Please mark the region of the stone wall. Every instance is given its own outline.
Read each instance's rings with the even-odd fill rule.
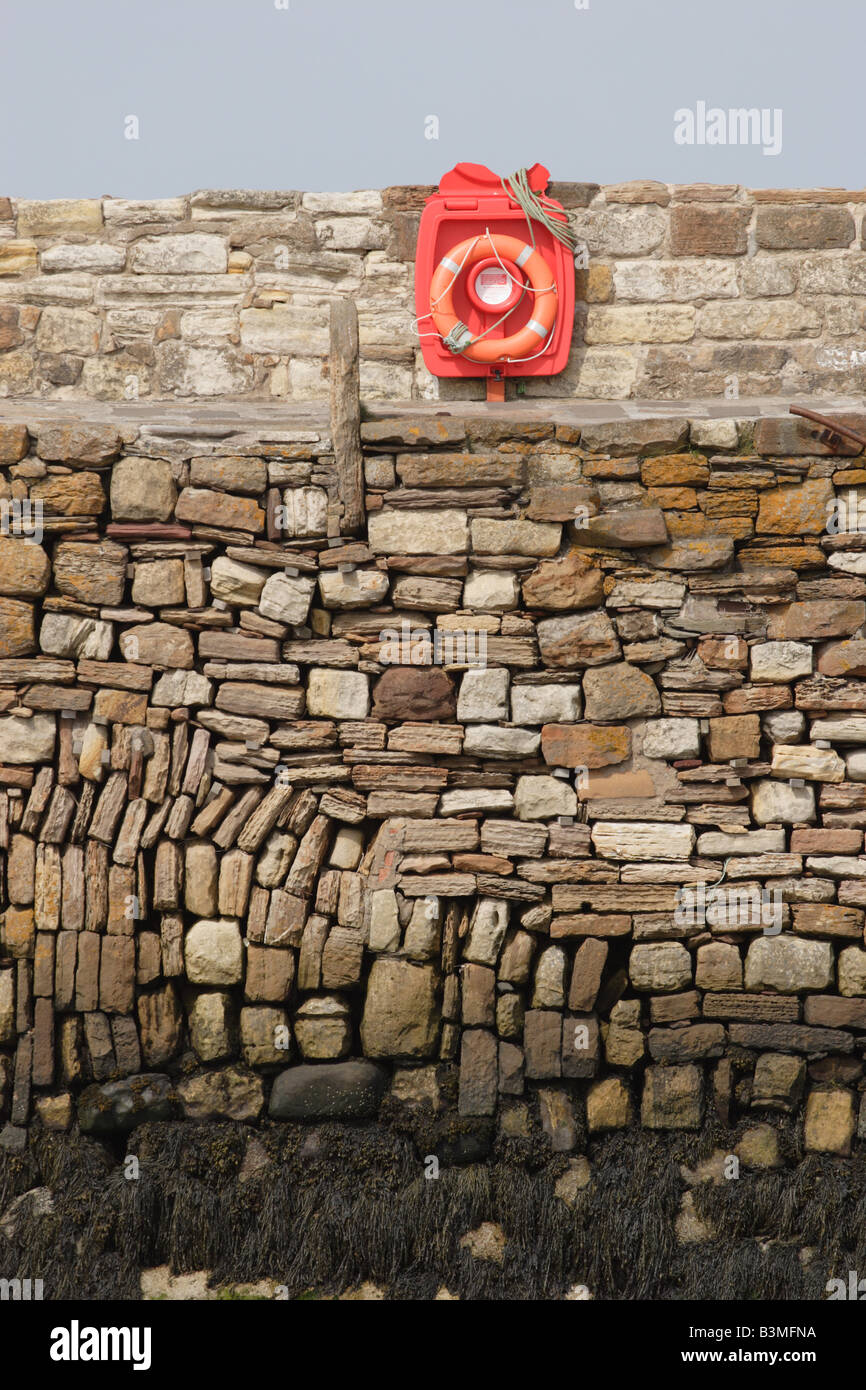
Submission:
[[[413,260],[420,210],[431,188],[399,188],[346,194],[222,191],[146,202],[112,198],[40,202],[0,199],[0,394],[99,399],[241,396],[311,399],[327,396],[328,306],[335,296],[355,299],[361,322],[361,384],[367,399],[480,398],[484,384],[437,383],[423,367],[413,326]],[[641,181],[619,186],[555,182],[550,189],[572,213],[590,261],[577,275],[577,307],[572,361],[561,377],[527,382],[527,394],[613,399],[737,396],[819,391],[830,395],[862,391],[866,378],[863,336],[866,289],[862,190],[749,190],[734,186],[680,186]]]
[[[426,1107],[449,1153],[486,1135],[538,1136],[556,1154],[616,1130],[698,1131],[708,1123],[743,1127],[742,1161],[772,1168],[780,1163],[774,1119],[789,1117],[807,1151],[846,1155],[864,1134],[866,859],[866,588],[863,532],[832,525],[840,499],[850,520],[866,477],[853,445],[832,456],[813,427],[791,419],[626,421],[583,428],[474,417],[469,413],[370,421],[364,425],[366,533],[340,536],[342,501],[328,437],[311,429],[270,443],[242,431],[205,446],[85,423],[0,426],[5,535],[0,541],[0,1108],[3,1148],[23,1150],[28,1129],[117,1135],[146,1120],[371,1119],[383,1104]]]

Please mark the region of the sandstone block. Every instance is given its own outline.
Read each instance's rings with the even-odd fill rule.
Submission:
[[[546,1079],[560,1076],[562,1069],[562,1014],[553,1010],[530,1010],[526,1013],[524,1029],[525,1071],[527,1079]]]
[[[538,750],[541,738],[537,731],[515,728],[503,728],[497,725],[474,724],[467,727],[463,743],[463,753],[471,755],[517,760],[533,756]]]
[[[437,1041],[439,1018],[436,1000],[436,974],[433,966],[419,964],[391,957],[380,956],[373,963],[369,975],[361,1027],[361,1040],[365,1056],[383,1058],[391,1057],[424,1058],[434,1055]]]
[[[48,587],[51,571],[50,561],[44,549],[39,545],[20,538],[3,536],[0,540],[0,595],[12,597],[38,598],[42,596]]]
[[[197,995],[190,1005],[188,1014],[191,1044],[200,1061],[211,1062],[226,1060],[234,1055],[236,1048],[237,1024],[231,995],[222,991],[206,991]]]
[[[568,1009],[574,1012],[588,1012],[594,1007],[609,952],[608,944],[604,941],[588,937],[581,945],[575,956],[568,996]]]
[[[541,749],[544,759],[549,765],[573,768],[584,767],[594,769],[620,763],[629,757],[631,749],[631,733],[627,726],[599,726],[591,724],[552,724],[541,727]]]
[[[239,927],[236,922],[228,920],[205,920],[196,923],[187,933],[184,942],[184,959],[187,977],[195,984],[220,986],[239,984],[243,974],[243,951]]]
[[[257,534],[264,529],[265,513],[254,499],[202,488],[185,487],[182,491],[175,506],[176,520],[211,526],[242,530]]]
[[[455,692],[450,676],[440,668],[390,667],[379,679],[373,689],[373,718],[380,719],[415,721],[453,721],[455,716]],[[308,691],[308,710],[311,710]],[[464,675],[466,680],[473,672]]]
[[[483,1028],[474,1028],[463,1031],[461,1042],[458,1109],[461,1115],[491,1115],[495,1113],[497,1100],[499,1052],[495,1035]]]
[[[398,950],[400,944],[401,934],[396,895],[392,889],[373,890],[370,896],[370,914],[367,945],[370,951],[374,952]]]
[[[699,989],[714,991],[742,990],[743,978],[743,968],[739,950],[736,945],[719,942],[712,942],[698,948],[696,959],[695,982]]]
[[[335,1061],[347,1055],[351,1050],[353,1036],[348,1006],[336,996],[325,996],[306,1000],[295,1015],[294,1026],[295,1036],[304,1059],[320,1061]]]
[[[629,961],[629,977],[634,988],[640,992],[661,993],[665,994],[689,987],[692,982],[692,961],[689,952],[679,942],[654,942],[635,945],[632,949]]]
[[[465,960],[488,966],[495,966],[499,958],[508,925],[509,915],[508,902],[487,898],[479,898],[475,905],[463,954]]]
[[[510,672],[504,668],[469,669],[462,676],[456,707],[456,717],[462,723],[483,722],[508,718],[508,691]]]
[[[498,555],[551,556],[558,552],[561,538],[561,526],[557,524],[522,520],[503,520],[480,518],[471,522],[471,532],[472,548],[476,553]]]
[[[259,611],[265,617],[291,625],[303,625],[306,621],[315,588],[315,580],[304,576],[292,577],[277,572],[270,575],[263,586],[259,602]]]
[[[320,574],[318,581],[322,605],[327,609],[345,609],[368,608],[380,603],[386,598],[389,590],[388,576],[377,569],[357,569],[345,574],[338,571],[326,571]]]
[[[767,990],[774,993],[793,994],[824,991],[832,985],[834,974],[834,953],[830,942],[808,940],[783,934],[777,937],[762,937],[751,941],[747,952],[745,968],[745,987],[748,992]]]
[[[524,685],[516,684],[511,687],[511,717],[514,722],[523,725],[539,725],[557,722],[570,722],[580,718],[581,710],[580,686],[576,684]]]
[[[827,644],[819,653],[818,664],[818,672],[827,676],[866,676],[866,640],[851,640]]]
[[[550,945],[540,953],[536,965],[531,1007],[535,1009],[545,1008],[564,1009],[565,1003],[567,957],[562,947]]]
[[[859,947],[851,946],[843,949],[839,954],[838,969],[838,985],[840,994],[847,997],[866,995],[866,951]]]
[[[575,529],[576,538],[581,545],[617,549],[632,549],[664,545],[669,538],[663,512],[657,507],[642,507],[605,512],[589,519],[586,525]]]
[[[255,566],[233,560],[226,556],[218,555],[211,566],[211,577],[210,584],[212,597],[220,599],[227,603],[243,607],[254,607],[258,605],[268,575],[268,571]]]
[[[140,993],[137,1000],[137,1010],[143,1060],[149,1066],[163,1066],[176,1055],[181,1043],[183,1028],[183,1013],[175,986],[171,981],[167,981],[152,992]]]
[[[793,206],[786,204],[759,206],[757,210],[757,244],[770,250],[843,248],[850,246],[854,236],[854,225],[850,212],[845,207],[829,207]]]
[[[328,504],[328,495],[325,489],[316,487],[287,488],[283,494],[284,513],[283,518],[283,530],[286,535],[293,538],[306,538],[325,535],[327,530]]]
[[[575,614],[558,618],[544,619],[537,624],[538,641],[543,663],[551,667],[595,666],[615,660],[621,653],[619,641],[610,618],[604,612],[595,611],[585,614]]]
[[[80,356],[90,356],[98,351],[101,329],[99,317],[87,311],[48,305],[41,313],[36,335],[36,345],[40,352],[51,353],[70,353]]]
[[[213,488],[222,491],[258,495],[266,490],[268,479],[267,465],[263,459],[241,455],[224,455],[220,456],[201,456],[190,460],[190,484],[195,487]],[[184,330],[186,330],[189,314],[184,317]]]
[[[572,550],[563,558],[542,562],[523,582],[524,603],[531,608],[571,611],[596,607],[604,601],[603,577],[601,570],[577,550]]]
[[[813,822],[816,818],[814,790],[810,787],[793,787],[786,783],[767,780],[761,780],[753,784],[752,795],[752,815],[759,824]]]
[[[791,1113],[801,1099],[806,1077],[806,1067],[803,1059],[786,1054],[762,1053],[757,1060],[753,1081],[752,1098],[752,1108],[768,1108],[784,1113]]]
[[[464,584],[463,593],[463,607],[480,613],[506,611],[518,607],[520,592],[516,574],[509,571],[491,571],[479,570],[470,572]]]
[[[19,200],[17,204],[18,232],[20,236],[53,237],[62,237],[71,232],[90,234],[99,233],[103,224],[101,199],[57,199],[53,200]]]
[[[132,588],[132,603],[147,607],[158,607],[183,604],[185,600],[184,567],[180,559],[167,559],[136,564]]]
[[[756,759],[760,752],[760,717],[754,714],[709,719],[708,752],[713,762],[726,762],[737,758]]]
[[[807,1151],[831,1153],[843,1156],[850,1155],[856,1123],[854,1096],[849,1090],[840,1089],[836,1090],[813,1090],[807,1099],[804,1132],[805,1147]]]
[[[817,478],[800,484],[761,492],[758,516],[755,525],[757,534],[793,536],[804,535],[818,535],[825,532],[835,493],[830,479]]]
[[[194,649],[192,635],[184,629],[167,623],[154,622],[131,626],[120,634],[119,643],[124,659],[131,662],[155,667],[160,670],[180,669],[185,670],[192,669],[194,664]]]
[[[567,783],[554,777],[529,775],[518,778],[514,794],[514,805],[517,816],[522,820],[542,820],[557,817],[561,815],[572,816],[577,812],[577,798],[575,792]]]
[[[0,764],[21,765],[51,761],[54,751],[56,732],[56,716],[52,714],[36,714],[27,718],[12,715],[0,718]]]
[[[731,256],[744,255],[747,250],[747,235],[751,209],[746,207],[702,205],[690,203],[671,208],[671,251],[674,256]]]
[[[109,660],[114,640],[114,627],[112,623],[65,614],[46,612],[43,618],[39,636],[39,647],[43,654],[76,660],[82,658],[103,661]]]
[[[278,1030],[287,1028],[287,1016],[284,1010],[274,1007],[261,1006],[240,1008],[240,1044],[244,1061],[249,1067],[271,1066],[284,1063],[286,1059],[286,1049],[279,1045],[283,1038]]]
[[[633,1110],[631,1098],[626,1081],[620,1077],[609,1077],[591,1084],[586,1098],[587,1124],[590,1133],[600,1133],[611,1130],[629,1127],[633,1121]]]
[[[831,783],[837,783],[845,780],[846,772],[845,763],[842,758],[831,749],[823,749],[810,745],[791,745],[775,745],[772,755],[772,775],[782,778],[799,778]]]
[[[368,515],[368,545],[375,554],[425,554],[433,550],[437,555],[464,554],[469,548],[469,530],[467,512],[445,509],[432,511],[418,510],[383,510]]]
[[[640,1120],[647,1129],[700,1129],[703,1113],[703,1081],[701,1068],[694,1065],[678,1066],[651,1066],[646,1070]]]
[[[227,249],[224,237],[202,232],[191,232],[142,238],[133,244],[130,261],[130,269],[137,274],[164,275],[197,274],[223,274],[227,267]]]
[[[659,714],[661,710],[661,700],[653,678],[625,661],[596,670],[587,670],[583,679],[585,717],[589,720],[618,720]]]
[[[783,683],[795,680],[801,677],[812,675],[812,648],[807,644],[789,641],[775,641],[753,645],[749,650],[751,680],[756,681],[766,681]]]
[[[34,609],[30,604],[9,598],[0,598],[0,658],[12,658],[28,655],[36,650]]]
[[[695,330],[695,309],[688,305],[651,305],[643,305],[607,307],[603,306],[589,308],[584,341],[590,345],[685,342],[691,340]]]
[[[230,1120],[238,1122],[255,1123],[260,1116],[264,1103],[264,1090],[261,1078],[236,1065],[197,1073],[182,1079],[177,1086],[177,1092],[184,1117],[189,1120],[208,1121]]]
[[[13,464],[26,457],[30,446],[30,436],[25,425],[4,423],[0,424],[0,462],[4,465]]]
[[[54,584],[61,594],[88,604],[110,606],[119,606],[123,600],[126,576],[127,548],[108,541],[93,543],[62,541],[56,546],[54,554]]]
[[[172,519],[177,495],[170,464],[165,460],[127,456],[112,467],[110,490],[110,502],[113,521],[121,522],[167,522]]]
[[[861,600],[812,600],[792,603],[773,613],[768,625],[768,636],[774,640],[818,639],[836,637],[848,637],[866,622],[866,604]]]
[[[670,760],[697,758],[700,753],[700,737],[698,720],[689,718],[662,718],[647,722],[644,729],[642,751],[645,757]]]
[[[352,671],[342,671],[326,668],[312,668],[309,673],[307,696],[307,711],[310,716],[357,720],[366,718],[369,711],[369,696],[368,679],[363,673]]]

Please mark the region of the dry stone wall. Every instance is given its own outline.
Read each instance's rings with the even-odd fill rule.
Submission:
[[[3,1147],[23,1150],[28,1126],[112,1136],[147,1120],[369,1119],[384,1102],[426,1106],[458,1147],[484,1126],[517,1136],[537,1128],[555,1152],[618,1129],[687,1130],[783,1114],[802,1124],[805,1149],[845,1155],[866,1135],[863,1054],[866,1041],[866,754],[866,545],[852,521],[866,478],[854,444],[835,455],[804,422],[661,419],[573,427],[462,414],[370,420],[363,425],[366,528],[341,535],[342,504],[329,438],[314,430],[193,443],[85,423],[0,426],[4,534],[0,540],[0,1109]],[[758,1166],[778,1162],[771,1129],[748,1149]]]
[[[240,395],[300,399],[327,397],[328,311],[333,298],[354,298],[361,321],[361,385],[367,399],[480,398],[484,384],[436,382],[423,367],[414,328],[413,265],[420,210],[432,188],[398,187],[342,194],[202,190],[190,196],[141,201],[110,198],[38,202],[0,197],[0,394],[112,400]],[[577,307],[571,363],[561,377],[528,381],[527,395],[617,399],[751,396],[794,392],[857,393],[866,382],[863,336],[866,284],[862,190],[750,190],[734,185],[668,185],[646,180],[617,185],[554,182],[550,190],[572,213],[585,257],[577,276]]]

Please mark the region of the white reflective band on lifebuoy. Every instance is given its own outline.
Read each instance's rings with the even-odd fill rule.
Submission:
[[[526,327],[536,333],[539,337],[544,338],[547,336],[548,330],[542,325],[533,319],[530,319],[527,324]]]
[[[460,269],[460,265],[448,257],[446,256],[441,260],[440,265],[456,274]]]
[[[525,245],[523,250],[517,258],[515,263],[518,268],[521,268],[532,255],[532,247]]]

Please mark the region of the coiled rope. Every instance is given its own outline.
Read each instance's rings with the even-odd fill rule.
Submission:
[[[561,217],[553,216],[546,210],[553,207],[558,213],[563,212],[546,195],[537,193],[530,187],[527,168],[523,167],[507,178],[501,178],[500,182],[505,193],[516,201],[523,211],[527,221],[533,249],[536,245],[532,222],[536,221],[541,223],[552,235],[573,253],[577,247],[579,238],[570,221],[562,221]]]

